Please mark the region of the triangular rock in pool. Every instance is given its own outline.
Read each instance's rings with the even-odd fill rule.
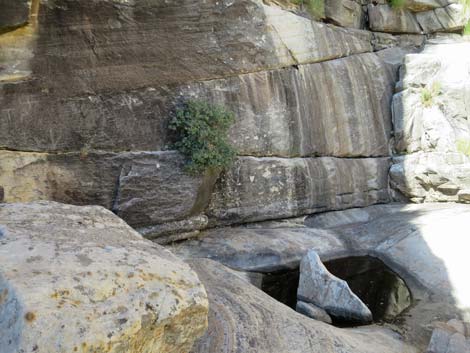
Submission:
[[[311,250],[302,259],[300,267],[300,277],[297,297],[299,301],[310,303],[322,308],[332,316],[340,320],[351,321],[361,323],[367,323],[372,321],[372,314],[368,307],[351,291],[346,281],[338,278],[331,274],[322,263],[318,255],[315,251]]]

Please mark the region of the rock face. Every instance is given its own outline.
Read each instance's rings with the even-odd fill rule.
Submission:
[[[398,336],[388,329],[373,327],[366,329],[355,329],[343,330],[306,317],[298,313],[270,297],[257,288],[244,281],[234,273],[220,264],[210,260],[201,259],[190,261],[191,267],[198,273],[199,277],[206,287],[208,292],[210,310],[209,315],[209,328],[205,335],[193,347],[192,353],[210,353],[214,352],[223,353],[235,352],[258,353],[276,353],[280,352],[293,353],[317,352],[328,353],[375,353],[379,351],[385,353],[417,353],[414,349],[403,342]]]
[[[470,182],[468,175],[469,168],[470,126],[468,122],[470,107],[470,79],[469,75],[470,61],[470,41],[437,39],[425,47],[422,53],[407,55],[398,85],[401,91],[394,96],[393,102],[394,138],[396,151],[403,155],[395,157],[391,172],[392,185],[414,201],[459,201],[458,192],[469,188]]]
[[[458,353],[470,353],[470,324],[459,321],[454,319],[449,321],[447,324],[440,323],[438,327],[434,329],[429,345],[425,353]]]
[[[14,28],[26,24],[29,18],[29,2],[26,0],[0,0],[0,33]]]
[[[298,301],[296,305],[296,311],[304,315],[316,320],[324,322],[329,324],[333,323],[331,318],[326,311],[317,306],[313,304],[304,302],[302,301]]]
[[[325,17],[331,22],[343,27],[356,28],[363,28],[365,20],[365,15],[362,9],[362,6],[358,2],[351,0],[326,0],[325,3]]]
[[[244,157],[238,159],[232,167],[217,184],[208,209],[209,216],[226,223],[255,221],[292,216],[336,209],[364,206],[389,201],[388,186],[388,158],[361,158],[353,159],[324,157],[320,158],[264,158]]]
[[[390,104],[401,50],[392,63],[385,55],[373,53],[373,36],[369,31],[343,28],[330,24],[316,22],[275,5],[256,0],[218,1],[182,0],[176,7],[164,1],[121,3],[109,0],[72,2],[58,0],[38,3],[32,9],[32,22],[28,27],[0,35],[0,166],[0,187],[4,188],[4,202],[24,202],[36,200],[50,200],[80,205],[97,204],[112,210],[143,234],[160,242],[181,239],[178,231],[190,235],[206,226],[276,218],[389,201],[387,171],[389,167],[391,124]],[[216,176],[191,177],[184,173],[184,160],[174,152],[167,151],[173,140],[167,129],[170,112],[183,100],[194,97],[223,105],[234,111],[237,119],[229,135],[241,158],[213,188]],[[360,4],[344,1],[330,4],[326,12],[342,26],[361,27],[356,20],[363,15]],[[399,45],[398,40],[383,44],[382,48]],[[250,195],[255,187],[259,197],[256,203]],[[233,183],[242,178],[243,184]]]
[[[401,33],[421,33],[421,29],[414,15],[409,11],[401,9],[394,9],[389,5],[376,5],[370,4],[368,7],[369,20],[370,28],[374,31],[380,32]]]
[[[334,276],[325,268],[318,255],[315,251],[310,250],[300,263],[300,278],[297,296],[300,301],[311,303],[325,310],[327,313],[336,318],[349,321],[355,321],[363,323],[367,323],[372,321],[372,313],[367,307],[351,290],[346,282]]]
[[[203,334],[207,325],[207,298],[204,288],[189,267],[166,250],[157,245],[145,240],[111,212],[99,207],[79,207],[47,202],[27,204],[0,204],[0,335],[0,345],[2,353],[28,352],[32,351],[40,353],[78,352],[188,352],[196,338]]]

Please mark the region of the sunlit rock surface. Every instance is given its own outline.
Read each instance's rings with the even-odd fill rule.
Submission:
[[[394,96],[392,109],[393,113],[395,149],[400,155],[395,158],[391,171],[392,185],[414,201],[459,201],[458,192],[470,187],[469,171],[470,167],[470,127],[469,123],[470,101],[470,44],[469,40],[439,37],[429,43],[421,53],[407,55],[401,73],[401,78],[397,86],[401,91]]]
[[[197,276],[188,266],[162,247],[144,239],[115,215],[101,207],[80,207],[48,202],[26,204],[1,204],[0,210],[0,352],[5,353],[32,352],[45,353],[80,352],[179,353],[188,352],[195,340],[204,333],[207,325],[207,300],[206,293]]]

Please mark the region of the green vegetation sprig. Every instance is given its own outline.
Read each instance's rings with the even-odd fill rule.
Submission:
[[[177,141],[174,143],[174,147],[188,158],[187,170],[191,175],[201,174],[208,170],[222,170],[228,167],[233,161],[236,154],[235,150],[228,140],[228,131],[235,119],[234,114],[221,106],[213,105],[200,100],[188,100],[181,108],[177,109],[169,125],[170,130],[175,132]]]

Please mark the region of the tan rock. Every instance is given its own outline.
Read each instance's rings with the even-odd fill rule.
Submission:
[[[188,352],[194,341],[206,330],[208,305],[205,291],[194,272],[189,267],[166,250],[151,242],[145,240],[111,212],[99,207],[80,207],[48,202],[40,202],[29,204],[0,204],[0,310],[2,317],[0,324],[0,345],[2,353],[27,352],[47,353],[92,352],[120,352],[179,353]]]

